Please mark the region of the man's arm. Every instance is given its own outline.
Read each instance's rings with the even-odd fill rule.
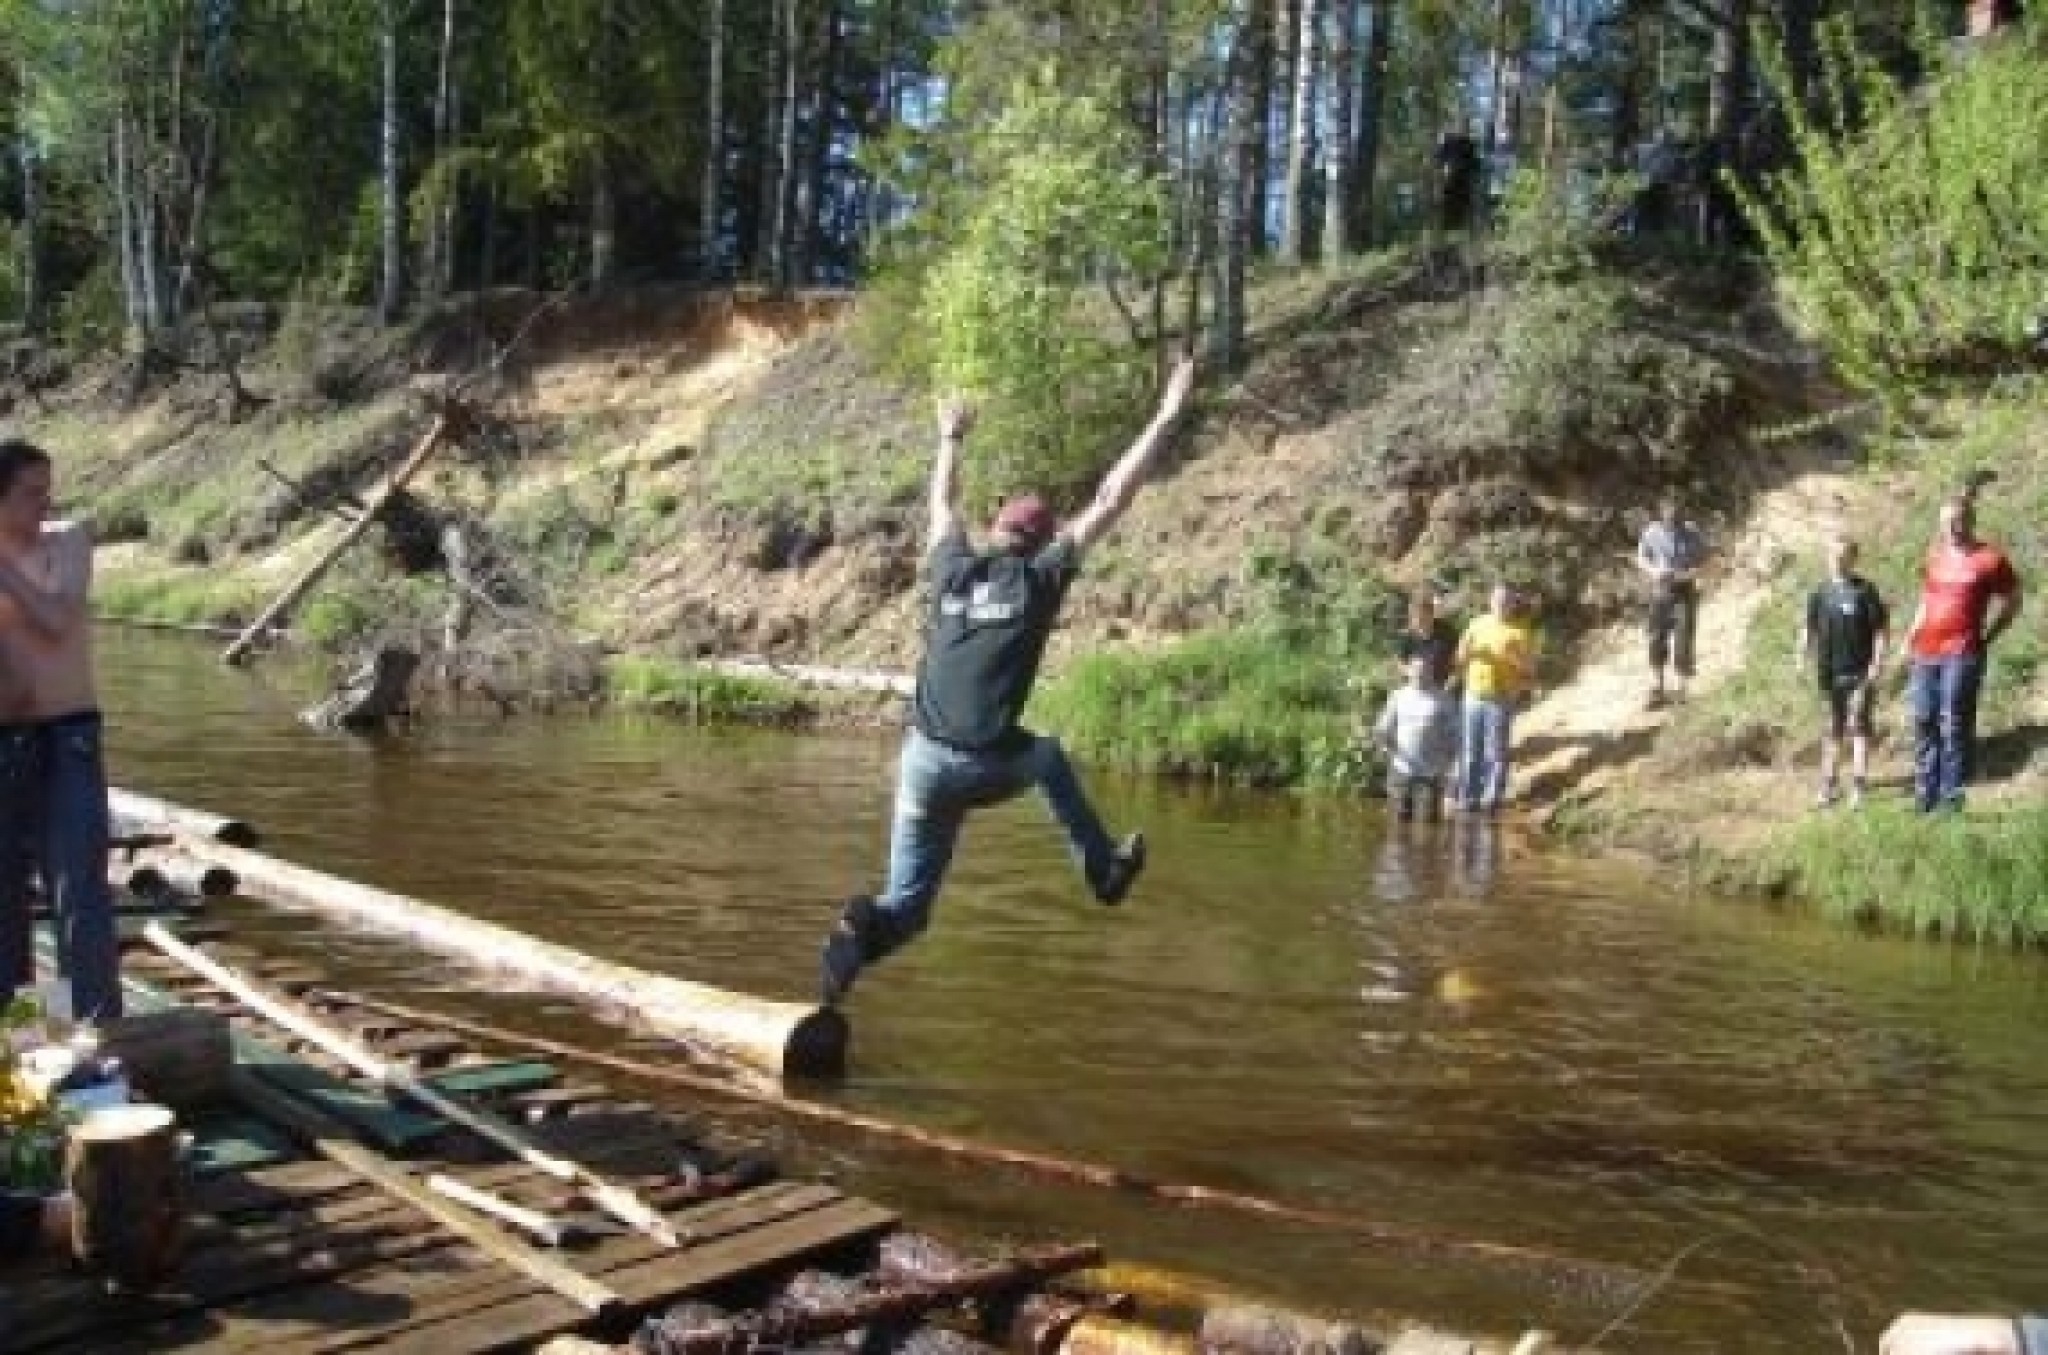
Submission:
[[[930,483],[929,524],[928,549],[948,537],[964,530],[957,507],[960,451],[975,419],[972,407],[957,398],[949,398],[941,402],[938,415],[939,441]]]
[[[1195,369],[1193,358],[1183,358],[1172,371],[1158,408],[1150,422],[1104,478],[1091,504],[1070,522],[1062,533],[1076,548],[1084,550],[1105,535],[1128,508],[1150,472],[1151,463],[1187,404],[1194,383]]]
[[[92,563],[92,543],[83,525],[74,525],[50,543],[55,553],[55,583],[46,589],[11,562],[0,560],[0,596],[4,596],[21,621],[50,640],[63,639],[86,622]]]
[[[2023,601],[2022,588],[2016,574],[2012,579],[2010,588],[1995,595],[1992,600],[1994,609],[1987,619],[1983,640],[1986,649],[1990,648],[2011,625],[2020,613]]]

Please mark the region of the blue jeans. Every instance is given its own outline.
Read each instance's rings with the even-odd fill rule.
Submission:
[[[968,751],[944,745],[912,729],[901,753],[886,885],[875,906],[887,920],[891,942],[901,945],[925,929],[969,811],[1005,801],[1036,788],[1066,835],[1075,860],[1091,888],[1099,891],[1110,872],[1116,849],[1080,785],[1068,756],[1055,739],[1035,735],[1016,752]]]
[[[101,750],[101,720],[94,712],[41,723],[0,728],[0,1000],[10,1000],[17,988],[33,981],[33,927],[27,887],[32,870],[39,872],[54,919],[58,972],[71,981],[73,1013],[80,1020],[104,1020],[121,1015],[116,921],[107,880],[110,826]]]
[[[1506,797],[1514,707],[1508,700],[1467,698],[1462,709],[1461,750],[1455,797],[1461,807],[1468,810],[1500,808]]]
[[[1959,806],[1973,770],[1976,717],[1983,670],[1982,654],[1913,660],[1910,673],[1909,698],[1915,730],[1915,806],[1920,811]]]

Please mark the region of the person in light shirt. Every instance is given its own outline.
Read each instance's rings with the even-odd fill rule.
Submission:
[[[69,981],[73,1017],[100,1022],[121,1015],[117,932],[107,880],[110,829],[88,608],[93,556],[92,536],[82,523],[52,519],[52,464],[47,452],[15,438],[0,442],[0,999],[33,979],[28,881],[31,866],[38,869],[54,916],[59,974]]]

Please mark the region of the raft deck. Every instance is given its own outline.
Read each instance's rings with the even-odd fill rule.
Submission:
[[[896,1225],[893,1212],[815,1181],[775,1180],[719,1191],[716,1167],[732,1155],[701,1140],[680,1119],[589,1085],[567,1085],[547,1063],[487,1059],[445,1033],[375,1017],[333,997],[306,1006],[392,1060],[523,1125],[538,1144],[642,1191],[684,1235],[684,1246],[671,1250],[638,1233],[616,1230],[554,1255],[617,1293],[624,1306],[600,1320],[454,1234],[344,1166],[303,1154],[285,1130],[232,1103],[187,1119],[195,1135],[190,1241],[182,1268],[166,1291],[147,1297],[110,1296],[58,1256],[10,1271],[0,1302],[0,1348],[23,1353],[406,1351],[448,1353],[526,1349],[558,1334],[591,1330],[617,1338],[638,1314],[858,1248]],[[563,1183],[488,1148],[472,1131],[401,1103],[308,1050],[152,951],[129,947],[126,958],[135,1008],[186,1004],[223,1011],[235,1030],[235,1062],[328,1113],[420,1178],[437,1171],[553,1214],[578,1213]],[[217,946],[212,951],[280,992],[306,994],[316,975]],[[210,924],[186,925],[187,937],[219,934]]]

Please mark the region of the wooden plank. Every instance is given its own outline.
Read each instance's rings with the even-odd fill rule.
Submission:
[[[434,1073],[423,1080],[447,1094],[488,1098],[518,1096],[545,1090],[559,1082],[560,1073],[550,1063],[528,1060],[505,1060],[463,1065]]]
[[[724,1236],[704,1239],[682,1250],[607,1272],[601,1277],[639,1310],[645,1309],[770,1266],[793,1265],[818,1252],[894,1227],[896,1215],[866,1202],[841,1197],[830,1204]],[[376,1348],[397,1355],[452,1355],[508,1349],[584,1325],[587,1319],[567,1303],[550,1295],[530,1294],[507,1302],[385,1335]],[[322,1352],[362,1348],[358,1342],[316,1346]]]
[[[370,1138],[387,1151],[402,1153],[439,1135],[448,1128],[447,1122],[436,1116],[394,1105],[382,1092],[363,1089],[249,1037],[238,1034],[235,1039],[236,1062],[284,1090],[301,1097]]]
[[[404,1060],[420,1066],[436,1066],[447,1063],[456,1055],[468,1051],[472,1046],[465,1038],[437,1030],[411,1030],[374,1042],[375,1052],[386,1058]]]
[[[266,1121],[249,1115],[216,1112],[203,1117],[192,1125],[193,1147],[189,1160],[194,1173],[202,1176],[279,1164],[297,1157],[298,1152],[287,1136]]]

